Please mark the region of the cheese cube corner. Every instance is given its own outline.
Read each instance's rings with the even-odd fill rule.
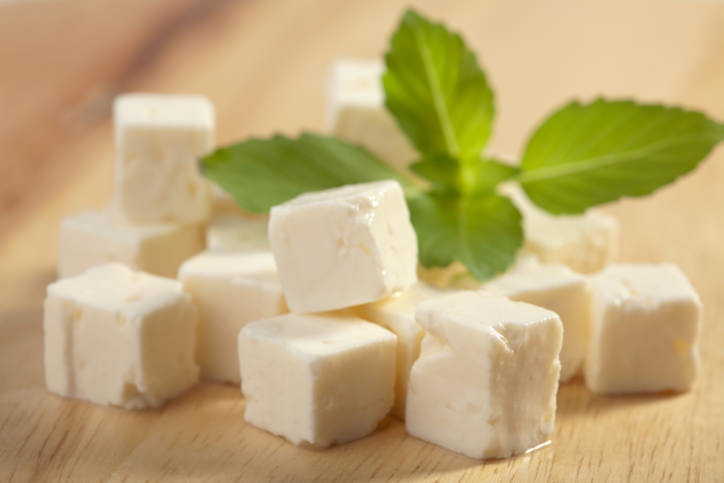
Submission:
[[[474,458],[499,458],[519,454],[546,441],[553,431],[560,366],[558,357],[562,339],[562,325],[557,315],[549,310],[521,302],[514,302],[502,296],[484,292],[465,291],[423,302],[416,310],[416,319],[428,333],[423,340],[420,356],[412,367],[408,390],[406,421],[407,430],[411,435]]]
[[[253,425],[285,438],[295,444],[324,447],[361,438],[373,432],[392,407],[395,366],[396,337],[392,333],[376,325],[358,318],[336,314],[324,315],[308,315],[288,314],[250,323],[240,331],[238,340],[242,391],[246,398],[245,419]]]
[[[113,109],[115,129],[116,155],[114,215],[130,223],[182,223],[203,221],[210,215],[212,199],[209,183],[202,176],[197,165],[199,156],[206,154],[213,148],[215,123],[213,106],[209,100],[201,96],[158,95],[134,93],[122,95],[116,98]]]
[[[183,261],[204,249],[204,227],[199,223],[177,224],[132,225],[116,221],[108,212],[88,211],[69,216],[61,222],[59,238],[58,271],[60,278],[66,278],[80,274],[90,267],[111,262],[119,262],[134,269],[161,276],[175,278],[178,269]]]
[[[426,300],[444,295],[444,291],[438,290],[421,283],[417,283],[408,289],[377,302],[359,306],[354,309],[363,319],[373,322],[393,332],[397,337],[397,366],[395,384],[395,401],[392,414],[403,421],[405,417],[408,382],[410,371],[414,362],[419,356],[421,343],[425,332],[415,319],[415,312],[417,305]]]
[[[286,203],[272,208],[269,226],[269,238],[288,305],[292,312],[315,312],[340,309],[381,299],[416,282],[417,242],[401,187],[395,180],[351,185],[302,195]]]
[[[549,265],[541,264],[533,257],[522,257],[505,273],[482,286],[487,290],[506,296],[512,300],[524,302],[539,306],[557,313],[563,325],[563,341],[560,353],[561,370],[560,377],[561,382],[567,381],[581,372],[588,345],[592,304],[592,297],[589,283],[586,277],[573,271],[564,265]]]
[[[585,383],[592,392],[607,394],[670,391],[685,391],[691,388],[699,371],[700,364],[698,340],[700,330],[701,304],[698,295],[683,273],[675,265],[619,264],[610,266],[592,277],[594,293],[594,307],[588,355],[585,364]]]
[[[190,293],[199,311],[198,345],[197,356],[202,378],[219,382],[240,383],[237,337],[241,328],[249,322],[281,314],[287,311],[282,290],[276,272],[273,255],[269,252],[214,253],[205,252],[186,261],[179,270],[179,278],[186,292]]]
[[[44,307],[44,358],[46,386],[51,392],[104,405],[114,405],[132,409],[156,407],[189,389],[198,380],[198,368],[195,361],[197,311],[188,295],[183,292],[180,282],[133,271],[121,264],[107,264],[89,269],[81,275],[56,282],[48,286]]]
[[[338,59],[333,64],[327,87],[327,126],[332,133],[344,140],[362,145],[385,161],[401,168],[405,167],[419,156],[384,105],[384,96],[382,85],[383,64],[377,60],[353,59]]]

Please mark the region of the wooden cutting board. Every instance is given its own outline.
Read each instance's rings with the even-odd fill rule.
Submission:
[[[720,148],[694,173],[648,199],[618,203],[608,209],[622,220],[622,261],[671,261],[681,266],[700,293],[705,307],[701,346],[703,370],[692,393],[663,397],[597,397],[577,382],[560,387],[553,444],[531,454],[503,461],[479,462],[409,437],[400,421],[389,420],[371,437],[325,451],[303,450],[243,423],[244,402],[237,387],[201,385],[159,411],[128,412],[64,400],[43,390],[41,308],[45,286],[54,279],[58,222],[63,215],[85,208],[103,206],[110,197],[113,152],[109,110],[111,98],[120,91],[200,92],[216,102],[220,143],[252,135],[323,128],[323,86],[330,60],[341,55],[370,57],[380,55],[406,1],[206,1],[104,2],[0,2],[0,481],[196,480],[301,481],[399,480],[724,481],[724,189],[724,148]],[[415,2],[421,10],[460,29],[477,51],[495,88],[498,117],[491,151],[504,154],[519,153],[531,128],[546,114],[572,96],[587,98],[600,94],[684,104],[724,120],[724,4],[715,1],[661,2],[470,2]]]

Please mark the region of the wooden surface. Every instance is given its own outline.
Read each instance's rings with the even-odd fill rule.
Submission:
[[[724,148],[720,147],[698,171],[646,200],[622,202],[610,208],[622,221],[622,259],[633,261],[671,261],[681,265],[701,294],[705,308],[701,345],[703,370],[693,392],[677,396],[604,398],[590,395],[579,382],[561,387],[554,442],[544,449],[514,459],[481,463],[408,437],[401,422],[391,421],[369,438],[322,452],[300,449],[243,423],[244,402],[237,388],[202,385],[158,411],[129,412],[63,400],[43,390],[41,308],[45,285],[54,279],[58,219],[85,207],[101,206],[109,200],[113,153],[109,109],[113,94],[129,90],[204,93],[217,104],[220,143],[250,135],[323,128],[323,87],[328,65],[335,56],[374,56],[381,53],[406,1],[174,1],[152,2],[136,1],[0,2],[0,481],[196,480],[293,481],[409,480],[692,481],[724,481],[724,189]],[[597,2],[484,2],[472,1],[420,3],[420,9],[462,30],[477,51],[496,90],[498,115],[492,149],[499,153],[518,153],[531,127],[546,113],[572,96],[589,98],[600,93],[690,105],[724,121],[724,4],[715,1]]]

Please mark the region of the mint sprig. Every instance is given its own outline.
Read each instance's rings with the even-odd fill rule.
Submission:
[[[521,215],[509,199],[492,193],[481,197],[453,197],[434,192],[419,194],[408,199],[412,222],[418,235],[419,257],[426,267],[434,266],[445,267],[457,260],[465,265],[473,276],[481,280],[488,279],[503,271],[513,263],[517,250],[521,247],[523,240],[523,232],[521,224]]]
[[[417,190],[408,178],[377,158],[364,148],[329,137],[308,133],[304,133],[295,138],[277,135],[267,139],[252,138],[242,142],[219,148],[201,160],[201,168],[205,176],[232,195],[240,206],[251,213],[267,213],[272,207],[306,192],[322,190],[349,184],[390,179],[400,182],[407,193],[415,194]]]
[[[409,9],[391,39],[383,81],[387,108],[420,154],[419,160],[410,166],[411,173],[400,173],[363,148],[326,136],[306,134],[293,138],[278,135],[267,139],[251,139],[217,149],[200,161],[205,175],[232,195],[243,208],[252,212],[263,212],[302,193],[356,183],[386,179],[399,180],[405,191],[418,238],[420,262],[427,267],[444,267],[456,260],[464,264],[477,279],[484,280],[504,271],[513,262],[523,239],[520,213],[508,199],[495,193],[502,181],[517,180],[534,203],[550,213],[579,213],[591,207],[627,196],[647,195],[695,168],[724,137],[724,126],[699,112],[673,107],[641,104],[628,100],[599,100],[586,104],[570,102],[543,121],[531,136],[519,166],[502,163],[482,153],[491,134],[494,111],[492,91],[474,53],[465,44],[461,36]]]
[[[454,197],[462,193],[470,197],[475,197],[487,194],[493,193],[499,184],[519,174],[521,170],[516,166],[509,165],[493,159],[477,159],[472,162],[463,163],[457,159],[444,155],[430,155],[411,165],[410,169],[416,174],[430,183],[436,189]]]
[[[400,25],[390,40],[390,48],[385,57],[387,70],[382,79],[385,92],[385,104],[419,152],[427,154],[443,154],[459,159],[478,157],[490,137],[494,114],[493,93],[482,70],[478,65],[475,54],[467,48],[461,36],[448,30],[441,24],[429,22],[413,10],[409,10],[403,15]]]
[[[704,114],[675,107],[640,104],[630,101],[609,101],[600,99],[588,104],[571,102],[546,119],[531,137],[522,157],[520,183],[532,201],[549,212],[559,214],[580,213],[590,207],[616,200],[624,196],[641,196],[649,194],[695,168],[724,136],[724,126],[708,118]]]

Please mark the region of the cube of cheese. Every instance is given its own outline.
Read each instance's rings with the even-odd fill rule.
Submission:
[[[506,296],[512,300],[524,302],[539,306],[557,313],[563,325],[563,341],[560,353],[561,370],[560,377],[561,382],[567,381],[580,372],[587,349],[591,314],[591,292],[588,281],[584,276],[576,273],[562,265],[542,265],[533,257],[521,257],[517,263],[504,274],[484,285],[486,290]]]
[[[239,334],[239,354],[243,392],[246,398],[245,419],[253,425],[285,438],[293,443],[323,447],[355,440],[371,433],[392,407],[395,366],[396,337],[388,331],[376,325],[354,317],[339,315],[308,315],[288,314],[251,323],[245,326]]]
[[[486,283],[475,280],[465,266],[456,262],[445,268],[427,268],[419,267],[418,272],[421,279],[437,287],[445,289],[477,289],[481,288],[504,295],[514,300],[531,303],[556,312],[560,317],[564,327],[563,343],[560,355],[561,367],[560,381],[564,383],[580,373],[588,344],[591,310],[591,292],[587,279],[564,265],[558,264],[540,264],[536,257],[523,249],[515,264],[502,275]]]
[[[415,319],[415,310],[418,304],[426,300],[443,295],[445,293],[421,283],[417,283],[407,290],[375,303],[360,305],[355,311],[364,319],[377,323],[394,333],[397,337],[397,367],[395,385],[395,402],[392,413],[398,418],[404,420],[405,416],[408,381],[411,367],[420,354],[420,346],[425,332]]]
[[[562,338],[562,325],[557,315],[551,311],[521,302],[513,302],[502,296],[483,292],[466,291],[430,300],[417,307],[416,316],[418,323],[430,333],[424,337],[420,356],[413,366],[409,382],[406,419],[407,430],[412,435],[474,458],[498,458],[519,454],[545,441],[553,431],[560,365],[558,357]]]
[[[249,322],[287,312],[281,287],[277,277],[273,255],[269,252],[218,253],[204,252],[183,263],[179,272],[179,278],[185,289],[192,297],[199,310],[199,322],[197,360],[200,366],[202,378],[214,381],[240,383],[237,338],[240,329]]]
[[[206,245],[208,250],[216,252],[251,251],[270,251],[270,246],[268,239],[268,220],[264,218],[254,219],[245,218],[238,215],[226,214],[215,216],[211,221],[206,230]]]
[[[119,262],[138,270],[166,277],[175,277],[179,267],[184,260],[204,249],[204,230],[202,225],[196,223],[182,224],[129,225],[116,220],[107,212],[89,211],[76,214],[64,219],[60,225],[58,271],[61,278],[78,275],[90,267],[109,262]]]
[[[342,139],[365,147],[384,161],[400,168],[404,168],[419,157],[415,150],[384,105],[384,95],[381,80],[384,69],[383,63],[375,60],[353,59],[340,59],[334,62],[328,84],[327,97],[327,126],[332,133]]]
[[[416,281],[417,241],[401,187],[396,181],[382,181],[348,186],[302,195],[284,204],[272,207],[269,228],[269,237],[288,304],[292,312],[313,312],[338,309],[379,300],[399,290],[404,290]]]
[[[549,264],[563,264],[580,273],[594,273],[613,261],[618,252],[619,224],[615,217],[597,210],[589,210],[581,215],[551,215],[534,205],[526,196],[522,190],[511,185],[507,185],[501,190],[511,198],[523,215],[523,223],[525,236],[524,250],[537,256],[541,262]]]
[[[203,221],[209,216],[211,208],[211,195],[209,183],[202,177],[197,166],[199,157],[212,150],[214,143],[214,108],[206,98],[199,96],[153,95],[145,94],[126,94],[118,97],[114,103],[114,114],[116,146],[116,159],[114,211],[120,218],[132,223],[182,223]]]
[[[92,268],[79,276],[58,281],[48,286],[44,310],[45,375],[47,389],[59,395],[87,400],[98,404],[115,405],[131,409],[159,406],[190,388],[198,380],[198,368],[194,360],[196,337],[197,312],[188,295],[183,293],[180,282],[133,271],[121,264],[107,264]]]
[[[701,305],[698,295],[681,271],[673,265],[621,265],[611,266],[591,278],[594,291],[594,309],[588,355],[585,364],[585,381],[588,388],[598,393],[656,392],[666,390],[685,391],[691,388],[700,367],[698,344]]]

